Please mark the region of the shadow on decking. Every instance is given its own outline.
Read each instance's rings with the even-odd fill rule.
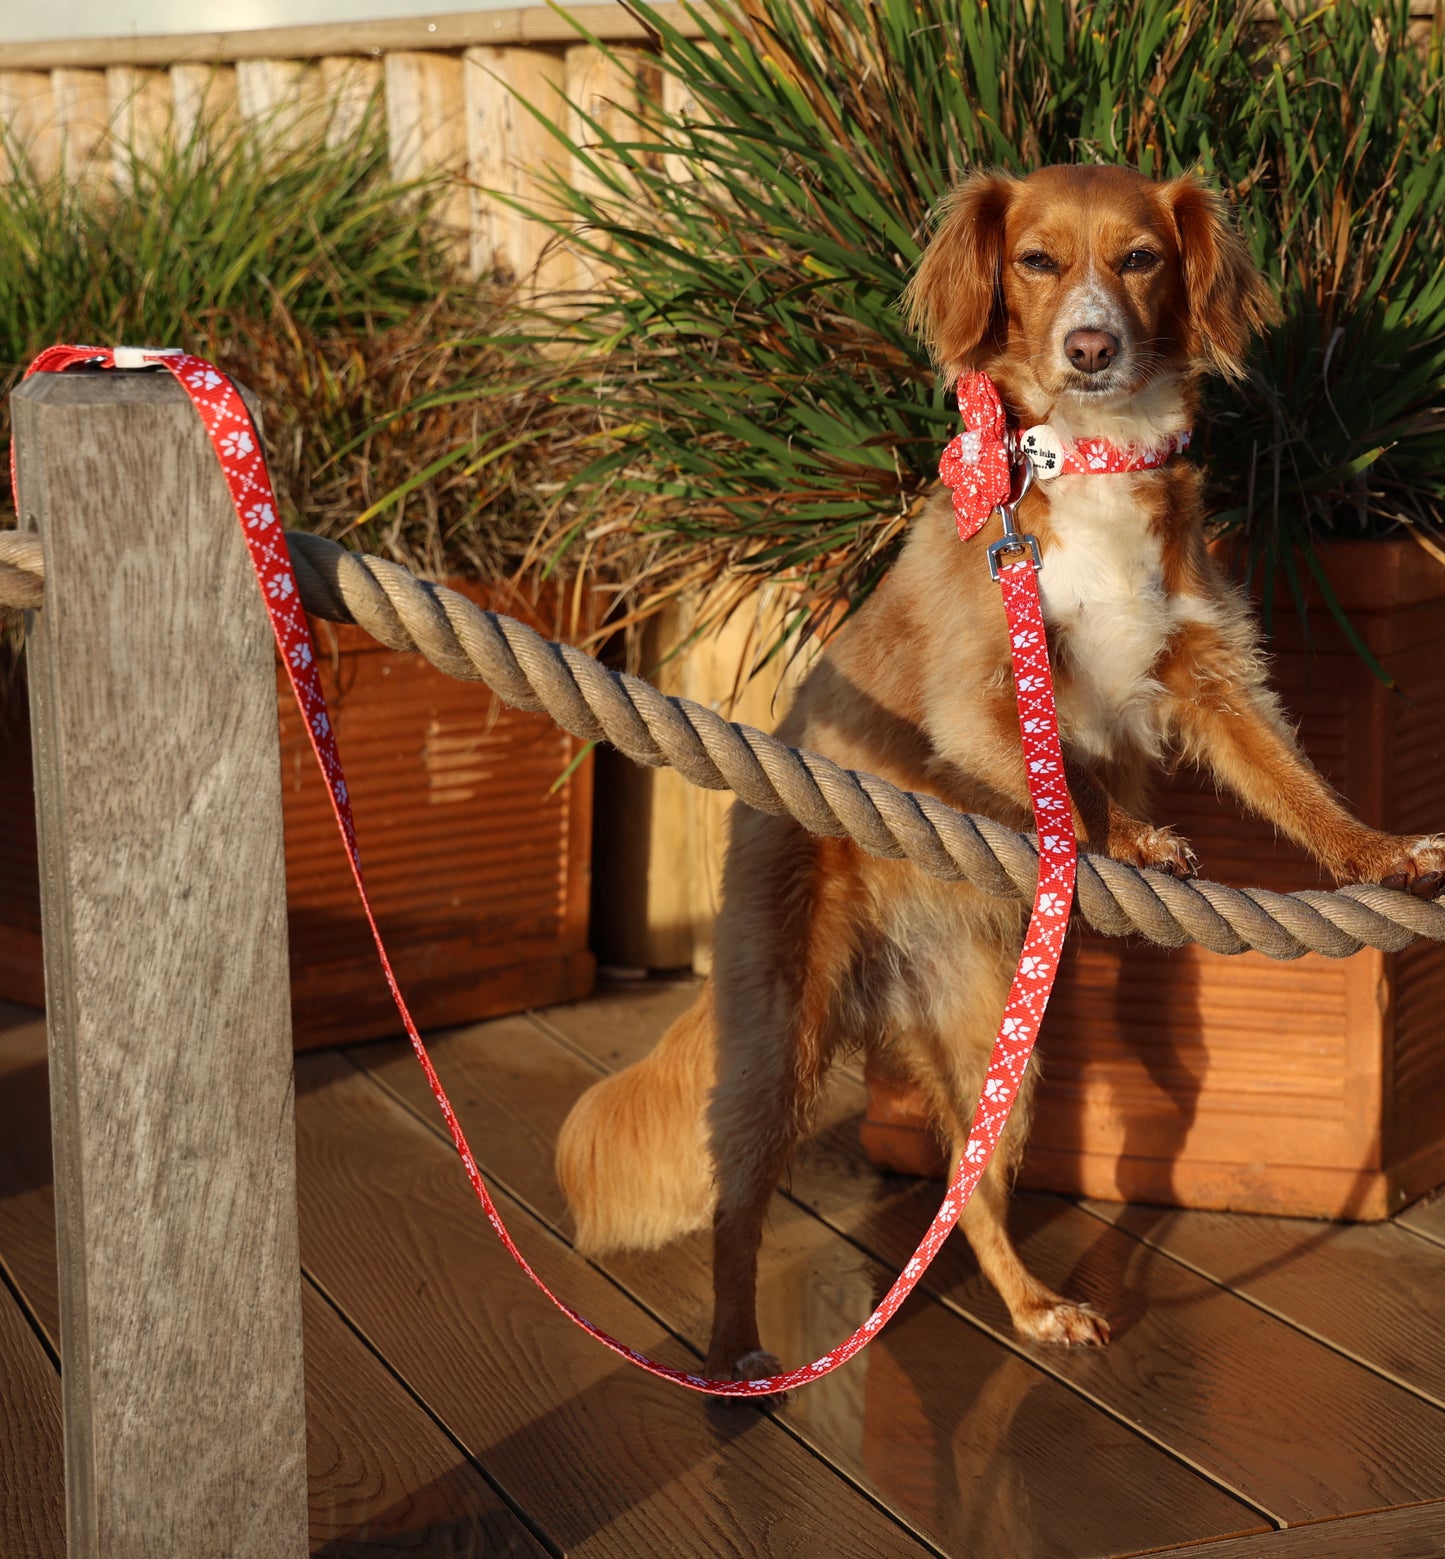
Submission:
[[[1264,1532],[1278,1523],[1327,1523],[1270,1538],[1259,1556],[1445,1553],[1445,1205],[1418,1210],[1392,1225],[1354,1227],[1017,1197],[1013,1218],[1022,1251],[1047,1282],[1102,1305],[1115,1325],[1113,1347],[1085,1354],[1020,1344],[961,1241],[949,1241],[921,1291],[859,1360],[773,1409],[702,1401],[640,1374],[596,1347],[535,1296],[500,1250],[472,1198],[406,1045],[385,1042],[299,1058],[298,1099],[312,1552],[332,1556],[582,1553],[625,1556],[766,1553],[1098,1559]],[[566,1297],[630,1342],[691,1363],[706,1333],[709,1291],[707,1238],[593,1265],[570,1253],[567,1218],[550,1171],[551,1140],[572,1099],[598,1072],[648,1048],[689,992],[651,985],[455,1032],[434,1042],[435,1057],[520,1245]],[[0,1434],[0,1488],[21,1489],[31,1538],[0,1530],[0,1551],[59,1554],[59,1476],[58,1445],[55,1290],[44,1035],[38,1013],[0,1006],[0,1390],[10,1434]],[[794,1364],[837,1342],[868,1313],[933,1213],[939,1187],[873,1171],[856,1149],[857,1083],[845,1077],[774,1207],[762,1254],[760,1296],[765,1339]]]

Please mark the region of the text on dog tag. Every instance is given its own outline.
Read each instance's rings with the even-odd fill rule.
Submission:
[[[1020,447],[1032,464],[1037,478],[1048,479],[1060,474],[1063,467],[1063,440],[1048,424],[1041,424],[1028,429],[1020,436]]]

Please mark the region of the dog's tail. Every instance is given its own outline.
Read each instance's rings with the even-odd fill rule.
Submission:
[[[589,1256],[619,1249],[651,1249],[708,1224],[715,1199],[713,1170],[707,1143],[706,1110],[716,1071],[716,1034],[710,981],[690,1008],[673,1023],[653,1051],[642,1060],[592,1086],[575,1104],[558,1135],[556,1174],[577,1222],[577,1248]]]

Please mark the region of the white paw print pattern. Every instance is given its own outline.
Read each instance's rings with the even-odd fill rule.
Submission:
[[[267,529],[275,523],[276,517],[272,504],[268,502],[259,502],[248,507],[246,511],[246,523],[248,527],[258,529]]]
[[[223,456],[232,459],[248,455],[254,451],[255,445],[249,431],[243,428],[233,431],[222,436],[220,448]]]
[[[1040,889],[1017,972],[1008,999],[975,1120],[959,1166],[962,1178],[971,1188],[982,1175],[1002,1133],[1017,1081],[1026,1071],[1038,1025],[1052,987],[1073,892],[1075,846],[1071,832],[1040,825]],[[1052,683],[1032,567],[1021,565],[1002,571],[1020,711],[1020,732],[1036,819],[1067,817],[1070,805],[1063,773],[1051,696]]]
[[[1110,474],[1153,469],[1164,465],[1174,454],[1189,448],[1192,434],[1187,430],[1167,438],[1161,445],[1151,448],[1121,447],[1101,438],[1079,440],[1064,454],[1058,469],[1069,474]],[[1025,434],[1025,448],[1029,437]]]

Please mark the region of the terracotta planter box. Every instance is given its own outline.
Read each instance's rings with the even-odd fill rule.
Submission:
[[[1041,1037],[1042,1075],[1036,1120],[1020,1183],[1035,1188],[1180,1206],[1359,1219],[1382,1218],[1445,1180],[1445,945],[1419,943],[1397,956],[1366,950],[1350,959],[1274,962],[1254,953],[1229,958],[1194,947],[1171,951],[1084,935],[1073,941]],[[1445,829],[1445,572],[1410,541],[1338,543],[1326,553],[1336,593],[1405,696],[1392,693],[1374,679],[1321,607],[1307,619],[1313,654],[1292,606],[1276,603],[1273,626],[1274,678],[1314,760],[1368,823],[1402,833]],[[1286,890],[1325,885],[1305,858],[1198,783],[1182,779],[1164,788],[1153,815],[1180,828],[1197,849],[1205,875],[1233,884]],[[880,1160],[924,1165],[928,1156],[897,1100],[880,1094],[867,1135]]]
[[[559,786],[580,745],[544,716],[508,710],[481,685],[446,678],[418,656],[390,653],[358,629],[312,622],[322,676],[351,791],[369,890],[403,992],[420,1027],[434,1028],[585,995],[593,982],[594,962],[587,948],[592,766],[586,761]],[[294,1032],[298,1048],[398,1033],[400,1026],[362,915],[326,795],[288,689],[278,671]],[[44,1002],[29,747],[23,686],[17,683],[0,712],[0,997],[36,1005]],[[510,597],[496,606],[552,637],[560,627],[549,599],[528,606]],[[465,584],[454,586],[486,606],[494,604],[484,591]]]

